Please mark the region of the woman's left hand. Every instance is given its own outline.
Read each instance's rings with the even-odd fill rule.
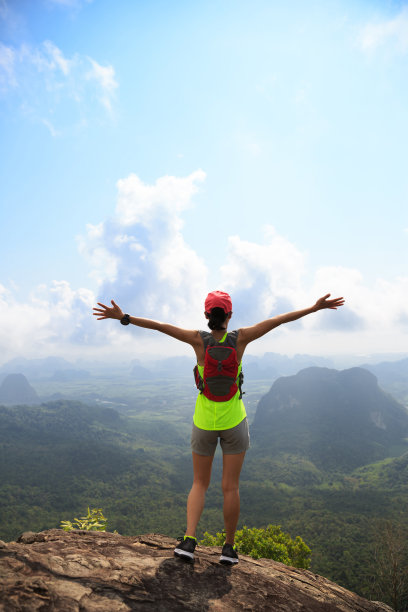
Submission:
[[[111,301],[112,307],[107,306],[101,303],[97,303],[101,308],[94,307],[93,310],[94,310],[93,315],[97,317],[97,320],[108,319],[116,319],[121,320],[124,314],[118,305],[112,300]]]

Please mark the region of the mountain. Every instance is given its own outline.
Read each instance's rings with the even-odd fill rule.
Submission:
[[[380,379],[391,382],[406,380],[408,373],[408,358],[404,358],[396,361],[385,361],[375,364],[365,364],[361,366],[375,374]]]
[[[257,357],[250,355],[246,355],[244,359],[244,372],[252,379],[262,378],[272,380],[284,376],[296,374],[299,370],[309,367],[333,367],[332,361],[328,358],[303,354],[297,354],[292,357],[272,352],[267,352],[261,357]]]
[[[155,378],[154,372],[145,367],[141,365],[139,360],[133,360],[131,363],[131,367],[130,374],[133,380],[151,380]]]
[[[192,352],[191,356],[177,356],[169,357],[156,361],[155,366],[154,366],[158,377],[163,378],[171,378],[175,377],[180,378],[182,377],[189,378],[193,381],[194,356]]]
[[[192,352],[190,356],[173,356],[146,360],[138,359],[121,363],[100,362],[85,360],[78,360],[74,364],[61,357],[53,356],[45,358],[29,359],[22,357],[15,358],[0,366],[0,381],[8,374],[17,372],[23,374],[30,380],[50,380],[56,382],[70,382],[97,377],[111,378],[117,376],[128,376],[133,380],[161,380],[165,378],[193,380],[194,356]],[[298,354],[291,357],[270,352],[260,357],[248,354],[244,360],[244,370],[249,380],[268,380],[271,384],[277,377],[294,374],[304,367],[318,366],[334,367],[332,360],[324,357]]]
[[[63,358],[50,356],[50,357],[34,359],[28,359],[23,357],[19,357],[11,360],[2,365],[0,369],[0,374],[8,374],[17,372],[23,374],[32,380],[38,378],[45,378],[50,376],[57,370],[71,369],[73,365]]]
[[[394,396],[405,400],[408,394],[408,358],[404,358],[396,361],[384,361],[377,364],[365,364],[361,366],[374,374],[382,387],[394,395]]]
[[[312,367],[302,370],[293,376],[279,378],[272,386],[270,390],[259,402],[251,432],[258,449],[267,449],[268,456],[283,454],[300,457],[309,461],[321,471],[348,470],[392,456],[402,454],[408,447],[404,439],[408,434],[408,412],[402,405],[379,388],[376,377],[365,369],[353,368],[341,371],[325,368]]]
[[[35,390],[28,382],[26,378],[23,374],[10,374],[5,377],[0,386],[0,404],[11,405],[23,404],[30,405],[40,403],[40,400]]]

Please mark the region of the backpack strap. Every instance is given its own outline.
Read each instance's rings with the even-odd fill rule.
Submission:
[[[240,393],[239,398],[240,399],[242,399],[243,394],[246,394],[244,393],[246,392],[242,391],[242,387],[244,380],[244,375],[242,371],[242,366],[238,378],[238,388]]]
[[[204,345],[204,349],[206,350],[208,345],[216,342],[213,336],[210,332],[199,330],[199,333],[201,337],[203,340]]]

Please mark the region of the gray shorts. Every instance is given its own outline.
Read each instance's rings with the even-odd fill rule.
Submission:
[[[200,455],[209,456],[213,456],[215,452],[219,438],[223,454],[238,454],[248,450],[250,443],[249,428],[247,418],[245,418],[238,425],[232,428],[224,430],[206,430],[198,428],[193,423],[191,439],[191,447],[192,451]]]

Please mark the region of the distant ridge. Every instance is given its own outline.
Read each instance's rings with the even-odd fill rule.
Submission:
[[[260,448],[267,447],[275,454],[284,453],[305,457],[321,470],[349,470],[391,456],[402,454],[408,447],[404,439],[408,434],[408,413],[404,406],[379,388],[375,376],[363,368],[353,368],[341,371],[325,368],[313,367],[302,370],[293,376],[279,378],[272,386],[270,390],[259,402],[252,428],[254,439]]]
[[[374,374],[377,378],[380,384],[391,391],[391,393],[402,391],[402,397],[405,396],[408,385],[408,357],[400,360],[392,362],[383,361],[377,364],[365,364],[361,366]]]
[[[22,357],[15,358],[3,364],[0,368],[0,374],[10,374],[18,372],[23,374],[31,379],[31,380],[39,378],[48,377],[53,374],[57,370],[71,369],[73,365],[63,358],[54,356],[48,356],[50,357],[43,358],[29,359]]]
[[[24,375],[19,373],[15,373],[7,375],[0,386],[0,404],[12,405],[19,404],[24,404],[31,405],[40,403],[40,399],[35,390],[29,383]]]

